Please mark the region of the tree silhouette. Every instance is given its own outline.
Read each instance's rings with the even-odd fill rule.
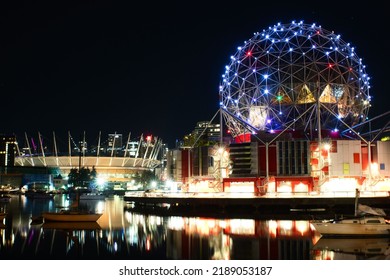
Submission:
[[[149,170],[144,170],[146,171],[143,171],[140,177],[140,181],[141,183],[144,187],[148,186],[151,181],[157,180],[157,178],[153,172]]]
[[[74,168],[71,169],[69,174],[68,175],[68,184],[70,184],[74,186],[72,187],[76,187],[89,188],[91,185],[91,183],[95,182],[96,176],[97,178],[97,173],[95,167],[93,167],[92,172],[89,168],[81,167],[80,169]]]

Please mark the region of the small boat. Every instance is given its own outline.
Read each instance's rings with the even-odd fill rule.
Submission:
[[[380,216],[362,216],[360,217],[344,218],[340,219],[320,221],[315,221],[311,222],[311,224],[319,234],[327,236],[390,236],[390,223],[384,217]]]
[[[93,193],[84,193],[80,194],[79,199],[80,200],[105,200],[105,195],[103,194],[97,193],[91,192]]]
[[[44,222],[50,221],[57,222],[95,222],[103,215],[100,213],[93,213],[68,210],[63,210],[59,212],[42,212],[42,216],[44,220]]]
[[[350,236],[354,237],[363,236],[390,236],[390,221],[385,219],[386,214],[384,210],[379,208],[374,208],[367,205],[360,204],[358,201],[360,196],[360,191],[356,188],[355,205],[355,215],[351,217],[330,220],[318,221],[313,221],[309,223],[314,227],[314,229],[323,236]]]
[[[54,198],[54,194],[49,192],[43,191],[28,191],[24,193],[26,197],[36,199],[52,199]]]

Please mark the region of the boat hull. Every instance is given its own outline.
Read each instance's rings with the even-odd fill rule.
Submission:
[[[54,213],[49,212],[45,212],[41,214],[45,222],[47,221],[58,222],[95,222],[103,215],[99,213],[88,213],[70,212],[66,213],[58,212],[52,212]]]
[[[93,194],[84,194],[80,195],[79,199],[80,201],[87,200],[105,200],[105,195]]]
[[[96,222],[81,222],[83,223],[77,222],[56,222],[48,221],[43,224],[43,228],[45,229],[49,229],[68,230],[99,230],[101,229],[100,225]]]
[[[26,192],[25,195],[27,198],[36,199],[52,199],[54,198],[54,194],[50,193],[46,193],[32,192]]]

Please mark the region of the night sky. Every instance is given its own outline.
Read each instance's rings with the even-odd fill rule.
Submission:
[[[366,72],[371,78],[372,108],[368,116],[374,116],[389,111],[385,85],[389,83],[388,10],[383,2],[367,1],[363,7],[355,1],[276,1],[175,1],[122,1],[3,1],[0,5],[0,66],[1,118],[0,133],[15,133],[18,138],[24,138],[24,133],[36,136],[38,132],[50,138],[54,132],[65,141],[68,131],[77,138],[84,130],[91,138],[96,138],[100,130],[103,135],[116,132],[127,136],[130,131],[133,138],[148,134],[156,135],[172,148],[176,140],[191,132],[198,121],[210,121],[219,109],[218,89],[224,69],[239,46],[256,32],[275,24],[302,20],[307,24],[315,23],[330,31],[340,34],[342,39],[355,47],[355,51],[367,67]]]

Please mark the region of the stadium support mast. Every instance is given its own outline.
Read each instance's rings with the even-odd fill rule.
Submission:
[[[151,140],[147,140],[147,144],[145,154],[144,154],[141,166],[143,167],[144,166],[144,162],[145,160],[149,149],[150,143]]]
[[[130,140],[131,133],[129,131],[127,142],[125,147],[124,156],[122,163],[122,166],[124,166],[126,161],[126,158],[128,147]]]
[[[43,161],[44,162],[44,166],[48,165],[46,163],[44,150],[42,141],[40,132],[38,132],[38,136],[41,148]]]
[[[30,159],[31,157],[31,165],[34,166],[35,166],[34,160],[33,160],[31,148],[27,135],[27,133],[25,133],[25,137],[28,148],[29,154],[31,155]]]
[[[58,167],[59,164],[58,154],[57,147],[55,133],[53,130],[53,138],[55,153],[56,163]]]
[[[136,164],[139,153],[140,148],[142,144],[143,134],[141,134],[141,135],[137,149],[136,156],[135,154],[135,159],[133,165],[134,166],[136,166]]]

